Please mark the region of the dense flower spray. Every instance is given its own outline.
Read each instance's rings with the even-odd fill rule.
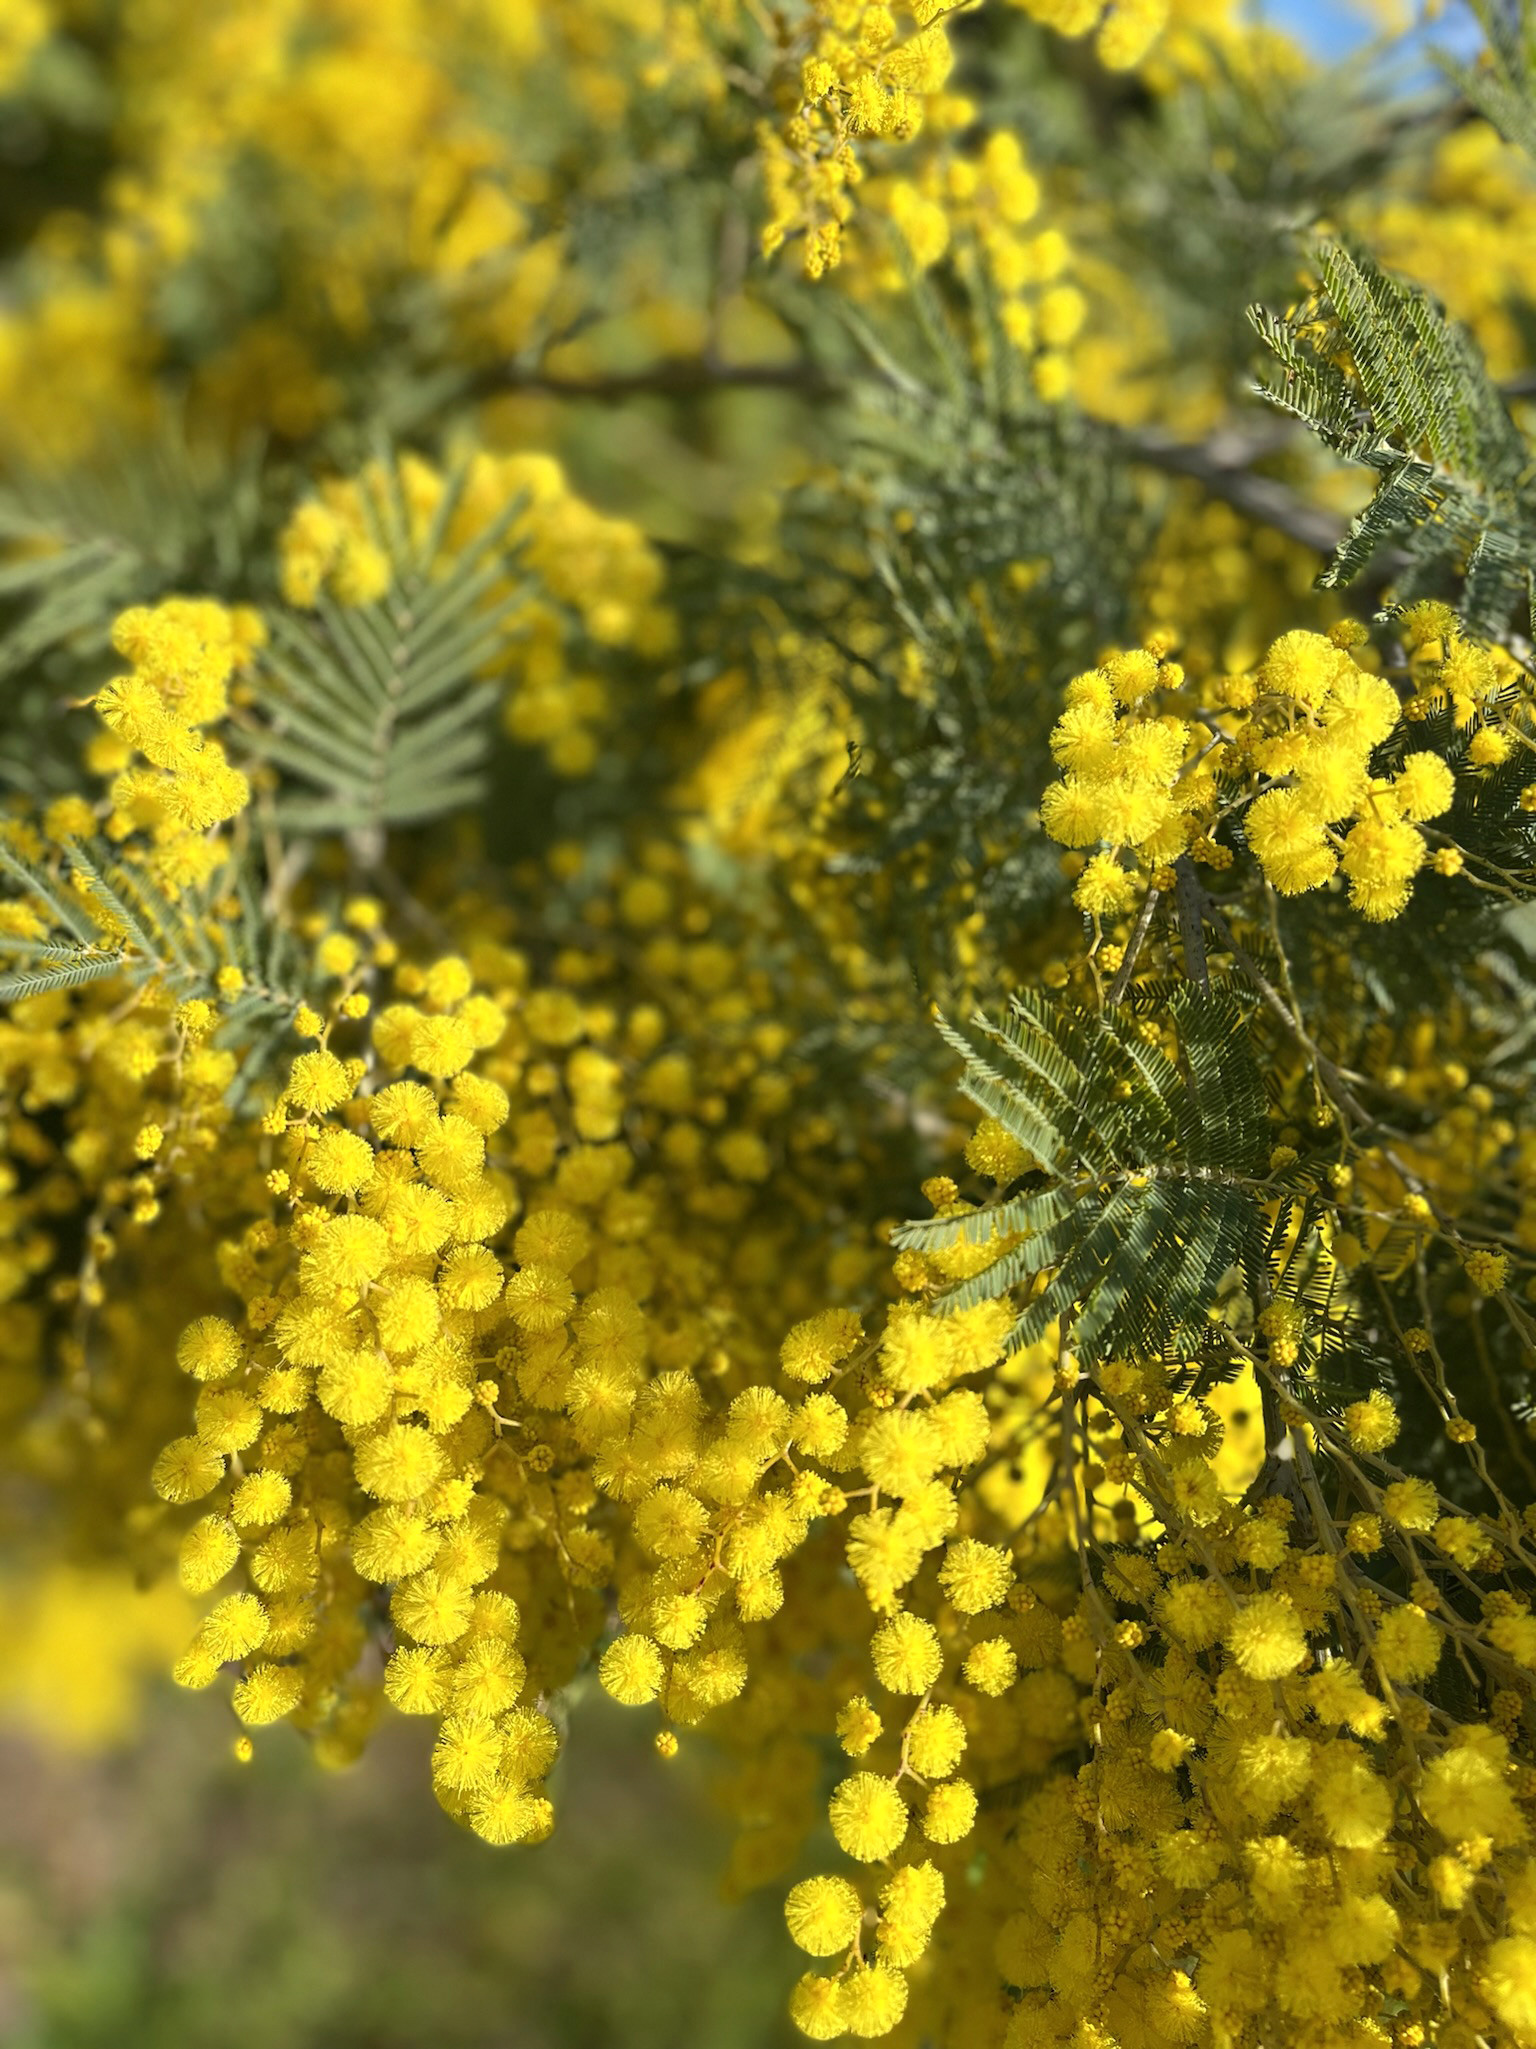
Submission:
[[[385,1717],[420,1717],[443,1821],[521,1855],[558,1828],[565,1728],[597,1687],[651,1730],[661,1760],[697,1745],[735,1830],[725,1883],[782,1896],[787,2009],[803,2036],[975,2049],[1510,2049],[1536,2044],[1536,1455],[1536,1172],[1528,909],[1536,883],[1536,703],[1529,649],[1530,449],[1519,414],[1532,177],[1482,122],[1379,121],[1277,37],[1191,0],[961,4],[218,0],[192,38],[172,8],[21,3],[0,24],[0,156],[109,167],[76,209],[5,201],[0,312],[0,872],[0,1528],[1,1707],[94,1741],[128,1725],[146,1663],[226,1706],[236,1755],[299,1738],[324,1767],[354,1764]],[[1293,433],[1226,417],[1247,298],[1283,410],[1377,480],[1364,511]],[[1297,219],[1339,221],[1451,302],[1345,248],[1296,242]],[[1502,44],[1493,112],[1523,106]]]

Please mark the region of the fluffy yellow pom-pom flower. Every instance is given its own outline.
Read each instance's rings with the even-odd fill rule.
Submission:
[[[1292,1603],[1281,1594],[1264,1594],[1249,1600],[1228,1626],[1227,1639],[1238,1667],[1250,1678],[1268,1680],[1283,1678],[1298,1669],[1307,1655],[1306,1636]]]
[[[835,1839],[846,1854],[860,1862],[878,1862],[891,1855],[907,1834],[908,1810],[892,1781],[864,1771],[842,1781],[832,1795],[828,1811]]]
[[[856,1888],[846,1879],[835,1877],[814,1877],[793,1886],[785,1901],[785,1919],[792,1939],[805,1952],[818,1958],[845,1951],[855,1939],[864,1909]]]

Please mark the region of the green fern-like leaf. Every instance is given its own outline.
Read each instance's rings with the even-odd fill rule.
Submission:
[[[1317,354],[1300,318],[1279,316],[1261,305],[1249,308],[1249,319],[1264,344],[1281,368],[1277,382],[1259,384],[1259,392],[1277,409],[1304,423],[1337,453],[1349,460],[1362,460],[1372,441],[1369,423],[1362,415],[1358,397],[1347,374],[1336,364]]]
[[[941,1022],[941,1032],[966,1063],[960,1089],[1035,1157],[1028,1189],[961,1215],[903,1224],[894,1241],[923,1251],[1017,1237],[989,1268],[939,1295],[936,1307],[953,1312],[996,1297],[1039,1275],[1047,1278],[1012,1328],[1010,1350],[1035,1342],[1059,1319],[1070,1323],[1073,1348],[1087,1361],[1125,1352],[1156,1355],[1195,1338],[1223,1273],[1263,1255],[1267,1104],[1241,1009],[1229,994],[1185,986],[1169,1006],[1179,1045],[1176,1059],[1112,1016],[1087,1014],[1036,993],[1018,997],[1000,1026],[979,1015],[970,1022],[974,1039]]]
[[[525,596],[506,538],[522,507],[515,499],[465,547],[445,559],[440,547],[462,480],[447,493],[431,531],[413,544],[393,464],[387,463],[376,537],[391,563],[391,587],[379,602],[346,607],[323,595],[312,613],[274,607],[269,616],[272,640],[263,657],[264,691],[250,745],[285,774],[277,809],[279,823],[298,832],[366,832],[422,824],[475,800],[480,794],[500,685],[485,679],[485,670],[506,648],[508,629]]]
[[[124,608],[179,592],[248,596],[256,537],[273,516],[271,480],[254,445],[233,456],[193,446],[169,412],[144,442],[110,442],[90,464],[33,472],[10,464],[0,488],[0,686],[6,706],[0,725],[0,785],[24,791],[38,804],[77,786],[77,734],[64,708],[89,697],[111,671],[111,623]]]
[[[1249,309],[1253,326],[1281,369],[1278,378],[1257,388],[1272,404],[1304,422],[1335,454],[1374,469],[1381,477],[1369,506],[1355,518],[1318,581],[1323,588],[1346,585],[1390,549],[1393,578],[1402,597],[1461,587],[1461,610],[1475,630],[1491,632],[1507,624],[1525,589],[1525,567],[1536,544],[1531,455],[1472,339],[1423,289],[1383,270],[1364,253],[1329,242],[1316,251],[1319,286],[1314,298],[1283,319],[1262,308]]]
[[[261,914],[249,874],[224,871],[210,890],[171,900],[142,863],[124,860],[106,845],[71,842],[64,851],[61,874],[38,865],[0,839],[0,871],[14,884],[14,894],[48,930],[46,936],[0,933],[0,955],[16,964],[0,976],[0,1002],[13,1002],[45,992],[70,990],[115,977],[132,989],[154,984],[184,999],[197,997],[213,1003],[221,1016],[214,1040],[238,1056],[233,1095],[242,1100],[262,1073],[310,991],[308,975],[283,921]],[[210,913],[210,898],[233,894],[243,907],[239,920],[216,925]],[[228,967],[239,970],[243,987],[233,1001],[220,989],[219,974]]]
[[[110,951],[93,953],[83,947],[69,957],[0,975],[0,1001],[10,1002],[55,990],[66,990],[107,978],[117,973],[124,966],[125,954]]]
[[[1529,0],[1469,0],[1484,33],[1486,43],[1479,63],[1473,67],[1437,51],[1436,62],[1461,93],[1508,141],[1536,160],[1536,26]]]

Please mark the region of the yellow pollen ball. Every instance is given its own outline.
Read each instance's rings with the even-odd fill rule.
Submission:
[[[801,2033],[813,2041],[834,2040],[848,2031],[847,2004],[843,1980],[807,1972],[795,1985],[790,1998],[790,2017]]]
[[[1013,1579],[1012,1559],[1006,1549],[966,1538],[951,1543],[940,1571],[940,1582],[956,1608],[963,1614],[979,1613],[1001,1604]]]
[[[871,1643],[871,1658],[877,1678],[889,1692],[921,1694],[936,1680],[943,1667],[943,1651],[933,1626],[915,1615],[903,1613],[894,1617],[877,1631]]]
[[[845,1982],[843,2007],[846,2028],[859,2038],[875,2038],[889,2033],[902,2018],[907,2002],[907,1982],[900,1972],[880,1963],[858,1967]]]
[[[650,1638],[640,1635],[625,1635],[617,1638],[605,1651],[599,1664],[599,1681],[612,1698],[625,1706],[639,1706],[655,1698],[660,1691],[665,1674],[661,1652]]]
[[[179,1572],[182,1584],[190,1594],[206,1593],[231,1570],[240,1554],[239,1537],[231,1523],[218,1516],[205,1516],[193,1525],[183,1537],[180,1551]]]
[[[891,1855],[906,1835],[909,1815],[899,1792],[889,1780],[864,1771],[842,1781],[834,1791],[828,1808],[834,1837],[845,1853],[860,1862],[879,1862]]]
[[[393,1502],[420,1498],[443,1475],[445,1461],[441,1447],[430,1434],[410,1424],[393,1424],[359,1446],[354,1463],[359,1486],[377,1498]]]
[[[922,1817],[922,1832],[932,1841],[942,1844],[954,1843],[964,1838],[974,1826],[977,1809],[976,1792],[967,1781],[955,1779],[933,1788],[928,1797]]]
[[[199,1634],[203,1647],[221,1663],[242,1658],[262,1644],[268,1633],[268,1618],[259,1600],[251,1594],[234,1594],[219,1601],[204,1619]]]
[[[286,1097],[299,1110],[319,1115],[334,1110],[350,1098],[353,1088],[342,1062],[326,1049],[298,1055],[292,1064]]]
[[[1498,2017],[1514,2035],[1523,2038],[1536,2034],[1536,1940],[1523,1934],[1503,1937],[1490,1945],[1483,1960],[1480,1975],[1481,1987]]]
[[[208,1494],[224,1476],[225,1464],[223,1456],[192,1435],[171,1441],[157,1456],[151,1474],[151,1486],[161,1498],[174,1504],[186,1503]]]
[[[299,1705],[303,1692],[303,1674],[295,1667],[264,1663],[256,1666],[234,1689],[232,1700],[235,1713],[248,1726],[263,1726],[274,1722],[289,1714]]]
[[[835,1877],[813,1877],[800,1882],[791,1889],[785,1901],[785,1917],[789,1932],[797,1946],[813,1957],[825,1957],[843,1952],[852,1944],[862,1918],[863,1906],[856,1888],[846,1879]]]
[[[1285,1677],[1299,1668],[1307,1654],[1306,1637],[1293,1605],[1283,1595],[1267,1594],[1251,1598],[1228,1626],[1227,1637],[1238,1667],[1251,1679],[1269,1680]]]
[[[243,1359],[240,1335],[228,1321],[215,1316],[206,1316],[195,1321],[183,1331],[177,1347],[177,1362],[181,1369],[196,1379],[206,1381],[224,1378],[237,1369]]]

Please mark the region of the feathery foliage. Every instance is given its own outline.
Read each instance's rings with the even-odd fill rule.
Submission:
[[[514,497],[471,541],[445,552],[444,538],[460,503],[465,473],[453,474],[425,532],[413,536],[392,459],[376,464],[382,488],[362,501],[373,522],[372,538],[388,565],[389,589],[375,601],[345,606],[321,592],[312,618],[285,606],[270,610],[271,642],[263,661],[269,684],[247,738],[253,750],[283,772],[287,785],[276,804],[278,820],[291,831],[378,834],[389,828],[421,825],[480,798],[493,711],[505,686],[485,672],[505,654],[511,624],[526,601],[528,584],[507,537],[524,505]]]
[[[180,590],[203,589],[236,598],[250,594],[255,576],[254,551],[271,536],[273,492],[286,488],[281,475],[264,467],[260,447],[249,442],[232,457],[192,441],[173,415],[155,438],[116,441],[80,472],[44,465],[8,469],[0,491],[0,684],[9,707],[0,734],[0,782],[39,795],[69,786],[73,733],[59,712],[104,678],[110,624],[123,609]]]
[[[940,1031],[965,1064],[958,1087],[1038,1160],[1026,1189],[965,1216],[902,1224],[894,1242],[917,1249],[1019,1238],[985,1271],[936,1299],[940,1310],[958,1310],[994,1298],[1037,1274],[1049,1277],[1013,1325],[1010,1349],[1036,1344],[1053,1325],[1087,1362],[1131,1350],[1156,1357],[1196,1339],[1223,1273],[1254,1258],[1264,1239],[1256,1181],[1265,1167],[1266,1104],[1241,1008],[1232,996],[1187,986],[1168,1008],[1178,1046],[1174,1055],[1111,1015],[1093,1016],[1037,994],[1015,996],[1001,1026],[979,1015],[970,1022],[992,1050],[985,1052],[945,1022]]]
[[[1459,607],[1476,632],[1504,629],[1526,597],[1526,566],[1536,541],[1531,454],[1469,333],[1445,315],[1424,288],[1384,271],[1366,252],[1326,242],[1316,250],[1317,293],[1283,318],[1256,306],[1250,316],[1260,338],[1281,367],[1278,381],[1260,382],[1259,391],[1276,408],[1304,422],[1334,453],[1375,470],[1380,478],[1369,506],[1354,518],[1318,581],[1322,588],[1344,587],[1391,549],[1391,575],[1403,598],[1460,592]]]
[[[589,1675],[657,1739],[709,1743],[739,1838],[733,1886],[790,1875],[808,1848],[842,1861],[790,1887],[791,2014],[811,2040],[887,2038],[926,2049],[1536,2049],[1536,965],[1514,922],[1536,894],[1532,449],[1519,397],[1536,334],[1536,173],[1444,92],[1311,63],[1267,25],[1205,0],[208,0],[206,32],[184,9],[27,0],[0,11],[0,1705],[35,1557],[174,1579],[198,1606],[174,1676],[227,1695],[244,1758],[286,1722],[328,1765],[358,1757],[384,1709],[432,1723],[431,1792],[457,1825],[508,1848],[556,1828],[564,1719]],[[1525,0],[1486,0],[1490,51],[1465,93],[1523,137],[1530,125]],[[1369,471],[1375,496],[1343,536],[1327,462]],[[1237,395],[1258,334],[1281,418]],[[63,1642],[38,1602],[50,1710]],[[1342,589],[1381,600],[1372,622],[1340,615]]]
[[[13,886],[12,899],[54,928],[37,937],[0,929],[0,959],[13,963],[0,977],[0,999],[10,1002],[113,978],[130,997],[153,990],[180,1002],[195,1000],[218,1006],[217,1043],[237,1051],[240,1063],[231,1086],[232,1101],[244,1101],[310,990],[313,978],[289,928],[262,910],[253,875],[232,858],[207,886],[172,899],[160,888],[144,862],[123,863],[106,842],[67,842],[58,874],[52,874],[0,840],[0,869]],[[231,974],[238,992],[232,1001],[225,994]]]
[[[1536,161],[1536,25],[1530,0],[1468,0],[1485,40],[1477,64],[1466,64],[1437,51],[1436,62],[1466,100],[1510,142]]]

